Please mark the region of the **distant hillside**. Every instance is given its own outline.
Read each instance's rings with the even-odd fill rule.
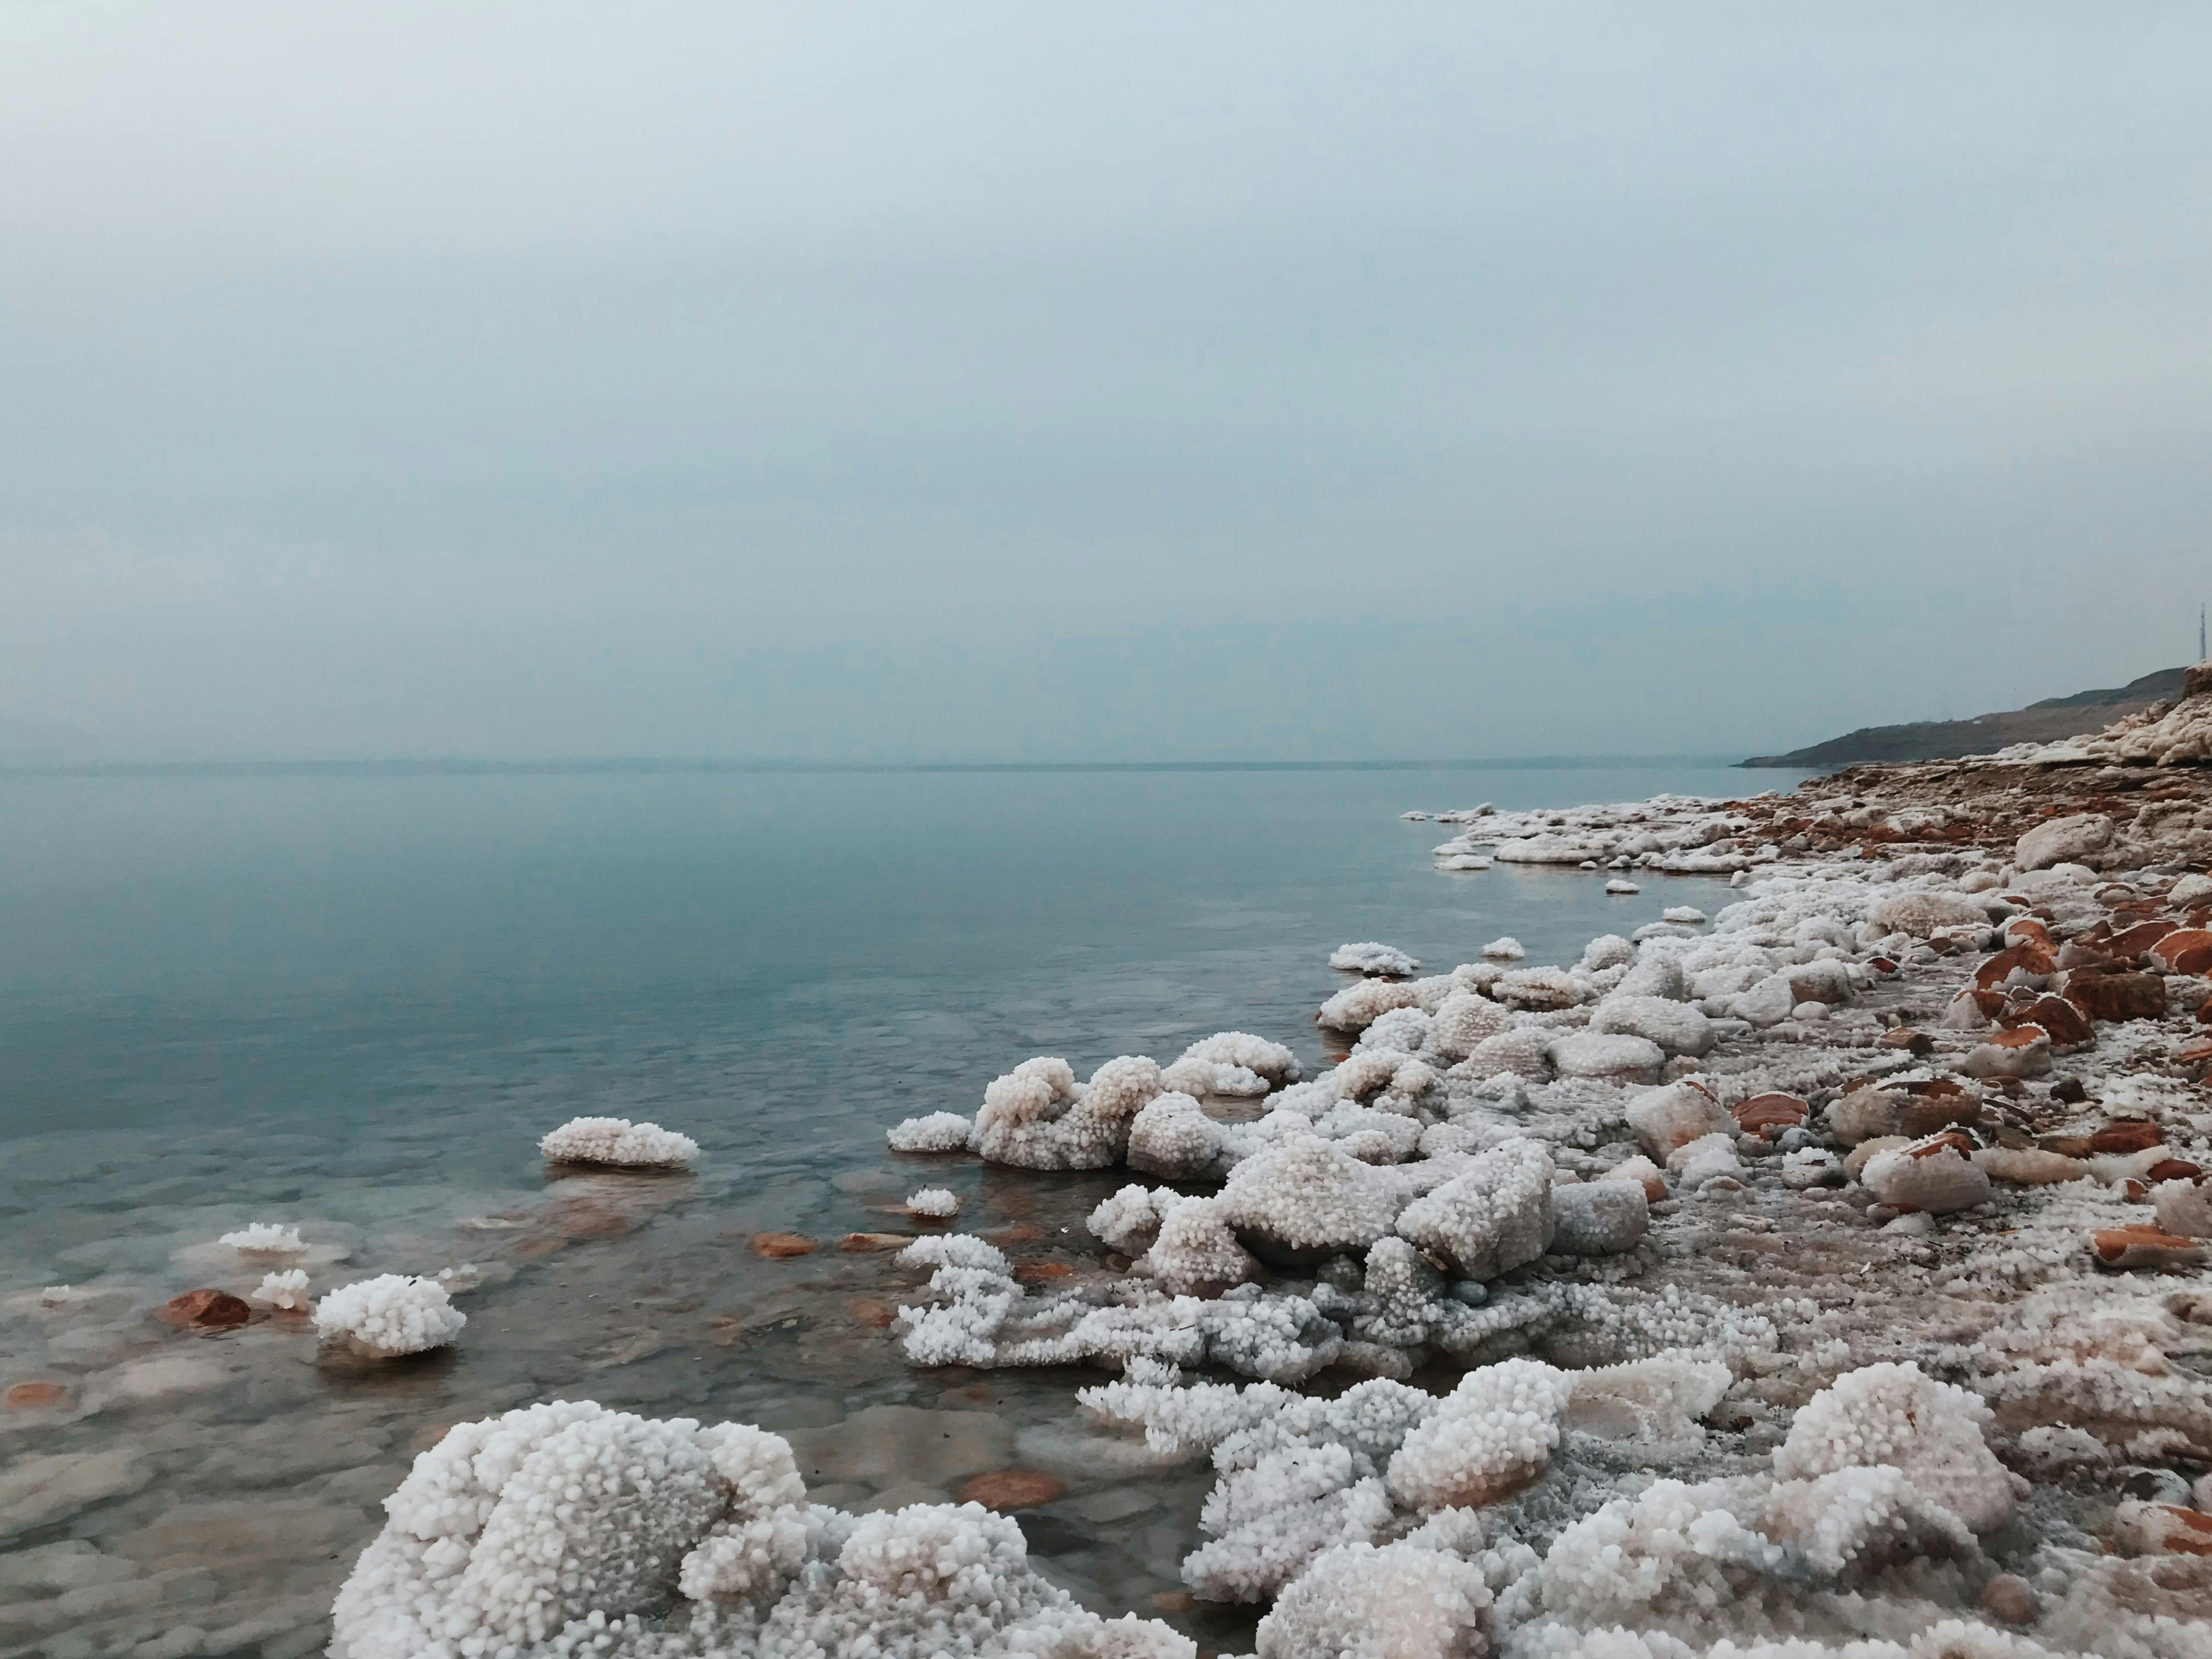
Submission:
[[[2087,690],[2034,703],[2023,709],[1985,714],[1966,720],[1926,721],[1865,728],[1782,755],[1755,757],[1739,763],[1742,767],[1836,767],[1868,762],[1945,759],[1989,752],[2018,742],[2047,742],[2099,730],[2125,714],[2181,694],[2185,670],[2179,666],[2147,674],[2121,687]]]

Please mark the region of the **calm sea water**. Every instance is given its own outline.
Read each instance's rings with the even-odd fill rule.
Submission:
[[[1408,807],[1519,806],[1784,787],[1791,777],[1674,767],[1392,771],[0,779],[0,1365],[70,1388],[67,1409],[0,1419],[7,1451],[88,1453],[128,1438],[158,1470],[152,1482],[28,1535],[79,1538],[173,1573],[203,1548],[222,1597],[276,1624],[238,1651],[306,1652],[331,1590],[428,1426],[562,1393],[831,1437],[808,1454],[827,1502],[915,1501],[957,1486],[929,1448],[975,1442],[970,1464],[1050,1462],[1079,1377],[916,1375],[880,1328],[903,1283],[885,1255],[763,1261],[745,1246],[753,1232],[910,1230],[896,1203],[924,1183],[961,1193],[963,1228],[1016,1228],[1085,1266],[1081,1216],[1115,1176],[1043,1177],[888,1154],[883,1130],[905,1115],[975,1109],[988,1079],[1032,1054],[1065,1054],[1081,1073],[1121,1052],[1171,1057],[1217,1029],[1259,1031],[1322,1062],[1311,1012],[1343,980],[1324,964],[1337,943],[1377,938],[1443,970],[1509,933],[1538,961],[1571,959],[1595,933],[1632,930],[1673,902],[1718,908],[1724,883],[1650,877],[1638,896],[1610,899],[1588,874],[1519,869],[1441,876],[1429,854],[1452,830],[1397,818]],[[344,1261],[311,1260],[318,1291],[368,1273],[483,1265],[460,1345],[440,1359],[371,1372],[317,1359],[312,1334],[277,1321],[210,1341],[165,1332],[148,1310],[197,1285],[247,1290],[258,1273],[211,1241],[247,1220],[292,1222]],[[1066,1503],[1025,1516],[1034,1548],[1072,1588],[1109,1612],[1173,1593],[1205,1483],[1195,1473],[1124,1490],[1076,1463]],[[585,1111],[654,1119],[702,1143],[696,1178],[553,1177],[534,1152],[542,1132]],[[55,1315],[25,1293],[64,1282],[105,1297]],[[158,1605],[115,1615],[172,1629],[188,1612]]]

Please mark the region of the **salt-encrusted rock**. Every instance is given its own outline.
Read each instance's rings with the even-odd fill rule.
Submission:
[[[1536,1259],[1550,1246],[1554,1229],[1551,1158],[1540,1142],[1517,1137],[1473,1158],[1465,1172],[1407,1205],[1395,1220],[1398,1234],[1465,1279],[1487,1279]]]
[[[1559,1417],[1575,1389],[1572,1376],[1532,1359],[1511,1359],[1468,1373],[1429,1417],[1411,1430],[1388,1466],[1387,1482],[1392,1498],[1403,1506],[1427,1514],[1444,1508],[1476,1508],[1496,1502],[1542,1474],[1559,1438]]]
[[[1662,910],[1662,921],[1672,923],[1695,925],[1704,923],[1707,919],[1705,913],[1693,906],[1668,906]]]
[[[1404,951],[1376,941],[1341,944],[1328,957],[1329,968],[1372,975],[1405,977],[1417,973],[1421,963]]]
[[[1617,934],[1601,934],[1592,939],[1586,945],[1577,965],[1582,972],[1595,974],[1613,967],[1626,967],[1636,960],[1637,950],[1633,941]]]
[[[1222,1158],[1229,1139],[1228,1129],[1206,1115],[1198,1102],[1187,1094],[1171,1091],[1157,1096],[1141,1109],[1132,1121],[1125,1157],[1129,1168],[1172,1180],[1192,1180],[1212,1171]]]
[[[2011,1514],[2014,1503],[2009,1475],[1984,1442],[1990,1410],[1975,1394],[1927,1377],[1915,1364],[1879,1364],[1847,1373],[1801,1408],[1784,1443],[1774,1454],[1775,1473],[1784,1480],[1811,1480],[1855,1466],[1888,1464],[1899,1469],[1918,1491],[1948,1508],[1977,1534],[1994,1529]]]
[[[1508,971],[1491,986],[1489,994],[1497,1000],[1512,1007],[1533,1011],[1552,1011],[1573,1006],[1585,998],[1583,986],[1564,970],[1556,968],[1542,967]]]
[[[1221,1031],[1190,1045],[1176,1063],[1194,1062],[1215,1066],[1218,1077],[1222,1071],[1242,1071],[1256,1076],[1271,1090],[1298,1081],[1301,1067],[1289,1047],[1241,1030]],[[1216,1086],[1215,1093],[1233,1092]]]
[[[2180,877],[2168,891],[2167,902],[2179,910],[2212,903],[2212,875],[2193,872]]]
[[[1189,1658],[1195,1648],[1156,1624],[1107,1625],[1029,1570],[1018,1523],[977,1506],[925,1505],[856,1518],[808,1505],[787,1445],[744,1425],[651,1420],[583,1402],[556,1402],[457,1427],[421,1457],[386,1505],[390,1521],[356,1565],[334,1607],[332,1651],[346,1659],[413,1659],[444,1653],[646,1651],[636,1617],[664,1620],[678,1652],[726,1651],[733,1625],[748,1652],[844,1651],[855,1642],[884,1656],[1064,1652]]]
[[[1966,1076],[1986,1079],[2005,1078],[2025,1079],[2040,1076],[2050,1071],[2052,1045],[2049,1034],[2037,1026],[2024,1026],[1998,1032],[1973,1049],[1959,1063],[1959,1070]]]
[[[288,1312],[305,1311],[309,1305],[308,1289],[309,1277],[305,1269],[295,1268],[266,1273],[249,1298]]]
[[[952,1112],[941,1111],[904,1120],[887,1132],[887,1141],[892,1151],[912,1153],[946,1153],[966,1150],[973,1131],[973,1121]]]
[[[2166,1233],[2190,1238],[2212,1238],[2212,1182],[2201,1177],[2191,1179],[2173,1179],[2159,1183],[2153,1188],[2152,1198],[2159,1228]]]
[[[1900,1208],[1940,1214],[1967,1208],[1985,1201],[1990,1196],[1989,1176],[1970,1157],[1972,1149],[1954,1135],[1941,1134],[1876,1155],[1866,1162],[1859,1178],[1880,1200]]]
[[[679,1168],[690,1166],[700,1152],[696,1140],[650,1122],[634,1123],[623,1118],[584,1116],[573,1119],[543,1137],[538,1146],[542,1155],[551,1161],[638,1168]]]
[[[1171,1207],[1162,1220],[1155,1240],[1137,1266],[1171,1295],[1217,1297],[1234,1286],[1261,1278],[1260,1264],[1239,1243],[1216,1200],[1189,1200]]]
[[[1617,1165],[1602,1178],[1606,1181],[1634,1182],[1643,1189],[1649,1202],[1655,1203],[1663,1200],[1668,1196],[1668,1188],[1658,1166],[1647,1157],[1638,1156],[1627,1159]]]
[[[434,1279],[386,1274],[350,1284],[327,1294],[315,1306],[313,1318],[318,1334],[325,1340],[341,1344],[369,1357],[393,1358],[449,1345],[467,1323],[466,1316],[452,1306],[447,1287]]]
[[[1739,1180],[1746,1171],[1737,1152],[1735,1136],[1730,1132],[1717,1132],[1685,1144],[1668,1155],[1666,1165],[1668,1172],[1677,1178],[1686,1189],[1695,1189],[1715,1179]]]
[[[1647,1039],[1670,1055],[1701,1056],[1709,1052],[1717,1039],[1711,1021],[1699,1010],[1687,1003],[1657,995],[1624,994],[1618,991],[1600,1001],[1593,1011],[1588,1030],[1593,1033],[1621,1033]]]
[[[1517,939],[1510,936],[1504,936],[1484,945],[1480,954],[1496,960],[1519,960],[1525,957],[1525,951]]]
[[[2114,836],[2114,822],[2105,815],[2092,813],[2054,818],[2021,835],[2015,846],[2014,863],[2022,872],[2044,870],[2063,863],[2081,864],[2089,861],[2110,845]]]
[[[1422,1052],[1432,1024],[1432,1015],[1417,1006],[1388,1011],[1366,1027],[1353,1047],[1356,1054],[1387,1051],[1407,1056]]]
[[[1631,1249],[1644,1237],[1649,1227],[1649,1202],[1644,1185],[1635,1180],[1607,1180],[1554,1185],[1552,1193],[1554,1226],[1552,1249],[1578,1255],[1611,1255]]]
[[[1447,1066],[1468,1058],[1484,1040],[1511,1029],[1511,1015],[1498,1003],[1473,992],[1459,991],[1446,998],[1428,1023],[1422,1054]]]
[[[222,1235],[217,1242],[247,1255],[295,1255],[306,1251],[307,1245],[296,1228],[276,1224],[252,1223],[244,1228]]]
[[[1395,1009],[1419,1007],[1422,994],[1415,984],[1401,981],[1370,979],[1347,988],[1328,999],[1317,1012],[1316,1023],[1330,1029],[1352,1033],[1362,1031],[1381,1016]]]
[[[1868,923],[1885,934],[1902,933],[1921,939],[1950,929],[1987,926],[1988,914],[1983,906],[1962,894],[1909,890],[1887,895],[1868,908]]]
[[[1691,994],[1678,951],[1647,946],[1609,994],[1615,997],[1656,997],[1680,1002]]]
[[[1545,1049],[1546,1057],[1560,1077],[1601,1079],[1625,1083],[1655,1084],[1668,1056],[1657,1043],[1642,1036],[1583,1031],[1568,1033],[1553,1039]]]
[[[1263,1258],[1293,1264],[1317,1261],[1339,1254],[1360,1253],[1390,1231],[1398,1211],[1397,1190],[1378,1172],[1317,1137],[1300,1137],[1243,1161],[1232,1171],[1219,1197],[1223,1216],[1245,1245]]]
[[[1646,1091],[1630,1104],[1624,1115],[1651,1158],[1662,1163],[1677,1149],[1707,1134],[1734,1134],[1735,1124],[1717,1099],[1696,1081],[1686,1079]]]
[[[1551,1034],[1540,1029],[1511,1029],[1482,1039],[1466,1060],[1452,1068],[1453,1076],[1474,1082],[1504,1073],[1536,1080],[1545,1079],[1550,1071],[1547,1053]]]
[[[171,1299],[156,1310],[156,1316],[165,1323],[180,1328],[209,1330],[229,1329],[248,1323],[252,1312],[246,1301],[219,1290],[204,1288],[188,1291]]]
[[[1083,1170],[1109,1168],[1121,1160],[1133,1119],[1145,1104],[1163,1091],[1159,1066],[1146,1057],[1122,1056],[1103,1064],[1086,1084],[1078,1085],[1067,1061],[1052,1057],[1027,1060],[989,1085],[975,1122],[975,1144],[986,1161],[1036,1170]]]
[[[1487,1650],[1483,1632],[1492,1594],[1480,1567],[1457,1556],[1407,1540],[1377,1547],[1362,1541],[1325,1551],[1285,1589],[1256,1629],[1256,1659],[1474,1659]]]
[[[2172,1235],[2150,1226],[2135,1225],[2092,1231],[2088,1241],[2093,1257],[2100,1267],[2116,1269],[2150,1268],[2154,1270],[2195,1267],[2205,1260],[2207,1253],[2203,1246],[2194,1239]]]
[[[961,1206],[957,1196],[949,1189],[942,1188],[926,1188],[911,1194],[905,1201],[905,1207],[912,1215],[933,1219],[947,1218],[956,1213]]]
[[[1606,882],[1604,890],[1609,896],[1632,896],[1640,892],[1640,888],[1637,884],[1621,878],[1613,878]]]

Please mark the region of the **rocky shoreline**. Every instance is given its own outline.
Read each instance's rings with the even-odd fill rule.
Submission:
[[[1127,1054],[1085,1079],[1042,1055],[991,1082],[973,1116],[940,1111],[890,1130],[906,1233],[752,1235],[750,1277],[815,1271],[858,1322],[802,1364],[914,1382],[742,1425],[743,1389],[692,1419],[517,1395],[505,1415],[420,1429],[414,1462],[337,1599],[331,1651],[349,1659],[514,1655],[1019,1654],[1194,1659],[1202,1638],[1276,1659],[1354,1654],[1541,1659],[2199,1659],[2212,1642],[2212,666],[2181,699],[2091,738],[1980,761],[1854,769],[1786,796],[1644,801],[1541,812],[1445,811],[1439,880],[1540,865],[1646,905],[1670,874],[1727,877],[1738,897],[1709,918],[1686,904],[1550,965],[1498,939],[1443,974],[1376,940],[1340,947],[1340,988],[1318,1012],[1332,1064],[1310,1079],[1279,1041],[1223,1031],[1165,1064]],[[66,1634],[69,1597],[121,1607],[142,1580],[76,1540],[24,1552],[0,1652],[133,1652],[137,1638]],[[682,1184],[642,1168],[515,1223],[514,1261],[676,1212]],[[1182,1590],[1152,1594],[1085,1575],[1064,1510],[1096,1534],[1127,1527]],[[593,1118],[555,1131],[548,1154],[670,1162],[696,1147],[657,1127]],[[213,1607],[161,1651],[300,1653],[312,1634],[295,1613],[224,1636]],[[1055,1421],[995,1420],[990,1373],[1069,1376]],[[102,1451],[33,1459],[25,1502],[64,1517]],[[940,1173],[981,1160],[1000,1224],[1015,1201],[1038,1221],[975,1231]],[[759,1321],[730,1329],[768,1388],[776,1332],[808,1328],[767,1289]],[[304,1307],[240,1325],[251,1388]],[[86,1352],[126,1338],[64,1301],[33,1311]],[[621,1279],[580,1254],[538,1297]],[[92,1409],[46,1382],[22,1420]],[[361,1455],[301,1444],[279,1456],[319,1470]],[[136,1462],[108,1484],[126,1500],[149,1477]],[[210,1291],[199,1324],[247,1307]]]

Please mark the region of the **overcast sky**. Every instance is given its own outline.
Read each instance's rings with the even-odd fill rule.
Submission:
[[[701,755],[883,759],[1410,757],[1701,752],[1783,747],[1875,720],[1963,714],[2122,679],[2193,656],[2197,600],[2212,594],[2212,7],[2184,5],[962,4],[158,3],[0,1],[0,717],[79,726],[127,755]]]

